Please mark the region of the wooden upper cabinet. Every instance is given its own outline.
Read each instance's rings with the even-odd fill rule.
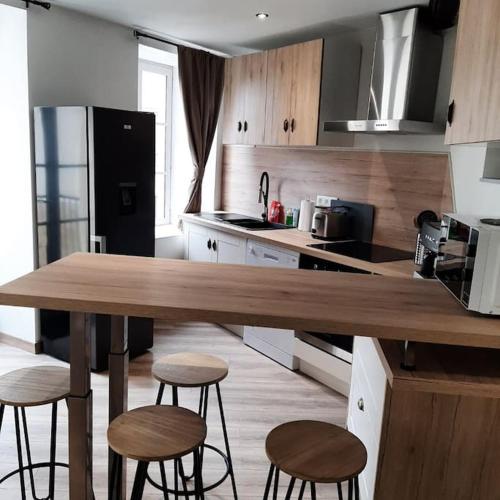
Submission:
[[[244,58],[238,57],[225,60],[225,80],[224,97],[223,120],[223,142],[230,144],[242,143],[243,139],[243,120],[245,101],[244,87],[243,83],[244,79]]]
[[[228,144],[307,145],[317,145],[317,139],[322,68],[323,40],[313,41],[231,59],[226,61],[226,72],[223,125],[223,142]]]
[[[294,46],[294,64],[291,99],[291,123],[289,139],[289,145],[316,145],[317,142],[322,71],[323,49],[323,40],[320,39]]]
[[[319,39],[273,50],[269,52],[268,63],[266,125],[266,143],[276,145],[317,145],[317,139],[322,68],[323,40]]]
[[[453,107],[452,123],[447,125],[446,144],[468,143],[500,140],[500,0],[483,0],[479,3],[475,0],[461,0],[450,102]]]
[[[267,70],[268,52],[263,52],[244,56],[245,64],[245,79],[244,83],[245,91],[245,101],[243,121],[244,140],[243,144],[264,144],[265,126],[266,117],[265,113],[266,105],[266,92]]]
[[[223,124],[224,122],[223,142],[231,144],[260,144],[264,142],[267,59],[267,53],[263,52],[234,58],[226,60],[224,111]]]
[[[290,119],[292,95],[294,60],[294,46],[289,46],[269,51],[268,58],[267,97],[265,139],[266,144],[275,145],[289,145]]]

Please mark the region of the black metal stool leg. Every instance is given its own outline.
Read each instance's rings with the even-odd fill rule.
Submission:
[[[4,413],[5,407],[2,403],[2,405],[0,405],[0,433],[2,426]]]
[[[348,484],[348,500],[353,500],[353,480],[351,479],[349,479]]]
[[[205,387],[200,388],[200,401],[198,404],[198,415],[203,418],[203,410],[205,407]],[[194,463],[193,465],[193,472],[187,476],[186,477],[183,473],[181,477],[182,477],[187,481],[191,480],[189,479],[194,479]],[[174,394],[173,390],[174,388],[172,386],[172,399],[174,399]]]
[[[200,450],[198,449],[194,451],[194,470],[195,492],[195,500],[204,500],[204,495],[202,473],[202,466],[200,454]]]
[[[162,401],[163,396],[165,387],[165,385],[164,383],[160,383],[156,401],[156,405],[160,405]]]
[[[34,477],[34,466],[31,453],[31,448],[27,424],[26,412],[24,407],[21,408],[21,413],[27,459],[28,464],[27,467],[29,475],[31,492],[32,494],[33,500],[53,500],[54,496],[55,486],[56,451],[57,429],[57,402],[52,404],[51,428],[50,447],[50,456],[48,464],[49,472],[49,491],[48,496],[42,499],[37,496]]]
[[[188,492],[186,479],[184,473],[183,463],[181,459],[178,459],[179,474],[181,479],[182,484],[185,498],[185,500],[189,500],[189,494]]]
[[[160,462],[159,466],[160,466],[161,481],[162,483],[163,492],[164,500],[168,500],[168,490],[167,492],[168,487],[166,478],[165,467],[164,462]],[[176,490],[175,497],[177,500],[177,487],[174,489]]]
[[[290,500],[292,495],[296,479],[295,477],[291,477],[291,479],[289,485],[285,498],[285,500]]]
[[[203,412],[202,417],[205,422],[207,421],[208,403],[209,390],[209,386],[205,386],[205,396],[204,401]],[[200,465],[201,471],[203,468],[204,450],[204,446],[202,446],[200,450]]]
[[[306,481],[302,481],[302,482],[299,494],[298,500],[302,500],[305,490],[306,485]]]
[[[52,404],[51,436],[50,455],[49,483],[49,499],[53,500],[54,496],[55,484],[56,450],[57,424],[57,402]]]
[[[27,465],[30,483],[30,486],[33,499],[38,500],[35,489],[34,482],[34,477],[32,464],[31,451],[28,431],[27,424],[26,412],[24,407],[21,407],[21,413],[22,423],[24,435],[25,445],[28,465]],[[52,439],[51,441],[51,449],[52,447]]]
[[[201,417],[202,415],[203,404],[204,398],[203,400],[204,396],[205,390],[204,392],[204,387],[201,387],[200,389],[200,393],[199,406],[198,413]]]
[[[26,500],[26,498],[24,472],[23,460],[22,456],[21,435],[19,420],[19,411],[17,407],[14,407],[15,426],[16,436],[16,440],[18,457],[19,473],[20,480],[21,494],[22,500]]]
[[[343,500],[343,494],[342,485],[341,483],[337,483],[338,498],[339,500]]]
[[[121,483],[121,457],[116,453],[114,453],[113,456],[110,475],[108,482],[108,500],[113,500],[116,491]]]
[[[311,481],[310,483],[311,493],[311,500],[316,500],[316,490],[315,483]]]
[[[216,386],[217,395],[222,425],[223,433],[226,449],[226,453],[228,461],[229,468],[229,472],[231,479],[234,498],[235,500],[238,498],[234,473],[233,465],[231,456],[229,443],[224,413],[222,400],[220,387],[218,382]]]
[[[143,493],[146,480],[146,475],[149,464],[148,462],[138,462],[137,467],[136,475],[135,476],[134,483],[131,496],[131,500],[142,500]]]
[[[359,478],[357,475],[354,479],[354,484],[355,500],[360,500],[359,483]]]
[[[274,471],[274,466],[275,465],[271,464],[269,470],[268,476],[264,493],[263,500],[267,500],[269,495],[270,487],[271,487],[272,479]]]
[[[276,467],[275,470],[274,484],[273,493],[273,500],[277,500],[277,496],[279,483],[279,473],[280,471],[278,467]]]
[[[178,461],[176,458],[174,461],[174,484],[175,496],[175,500],[178,500],[178,493],[179,489],[178,478]]]

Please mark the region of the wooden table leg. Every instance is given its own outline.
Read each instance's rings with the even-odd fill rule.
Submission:
[[[127,410],[128,394],[128,363],[129,359],[128,344],[128,318],[120,316],[111,316],[111,347],[109,357],[109,422]],[[122,500],[126,498],[126,460],[123,458],[122,463],[121,476],[122,480],[111,498],[114,500]],[[110,475],[113,461],[114,452],[109,448],[108,457],[108,475]]]
[[[69,480],[70,500],[92,500],[93,496],[92,487],[92,399],[90,369],[90,326],[91,315],[71,312],[70,317],[70,394],[68,398],[69,422]]]

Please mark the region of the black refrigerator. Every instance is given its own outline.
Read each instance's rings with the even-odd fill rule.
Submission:
[[[136,112],[92,107],[38,107],[34,109],[35,160],[36,170],[36,216],[38,243],[38,263],[40,267],[75,252],[91,252],[154,257],[155,205],[155,118],[153,113]],[[69,313],[40,310],[40,330],[44,353],[69,362]],[[94,371],[107,370],[110,344],[110,318],[98,314],[92,324],[91,366]],[[153,346],[153,320],[141,318],[129,318],[129,348],[131,357],[141,354]]]

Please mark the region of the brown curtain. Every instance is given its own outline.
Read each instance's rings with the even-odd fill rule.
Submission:
[[[201,210],[202,185],[205,169],[215,134],[222,99],[224,83],[224,59],[206,52],[181,46],[178,51],[179,74],[191,152],[194,166],[194,175],[190,185],[189,199],[184,211],[188,213],[195,213]]]

